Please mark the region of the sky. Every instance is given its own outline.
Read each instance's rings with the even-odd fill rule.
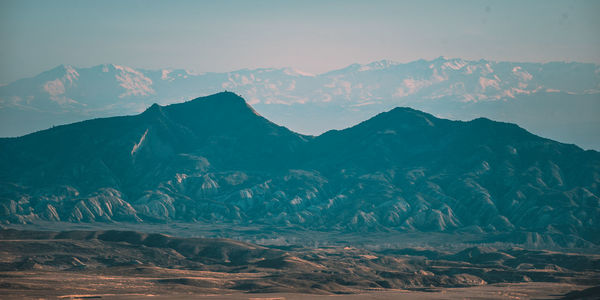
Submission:
[[[85,67],[106,63],[112,63],[147,69],[180,68],[201,72],[223,72],[246,68],[273,67],[292,67],[311,73],[320,73],[356,63],[367,63],[383,59],[405,62],[442,56],[455,58],[542,62],[557,61],[600,62],[600,1],[506,1],[349,1],[260,1],[135,1],[60,1],[0,0],[0,84],[6,84],[18,79],[32,76],[61,64]]]

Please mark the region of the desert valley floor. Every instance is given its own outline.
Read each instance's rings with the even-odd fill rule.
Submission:
[[[435,247],[419,246],[407,236],[397,236],[413,246],[402,248],[396,244],[374,247],[377,236],[352,241],[353,247],[341,239],[325,245],[317,245],[306,236],[302,237],[283,233],[278,240],[264,233],[251,239],[263,242],[263,246],[237,240],[217,238],[227,232],[226,228],[206,227],[181,224],[169,227],[175,233],[195,232],[207,237],[177,237],[165,234],[118,230],[128,228],[123,224],[103,225],[110,230],[96,230],[93,224],[71,225],[70,230],[58,231],[60,223],[52,223],[56,231],[41,231],[34,225],[13,225],[0,231],[0,294],[7,299],[36,298],[89,299],[190,299],[488,299],[574,299],[598,297],[600,281],[600,256],[592,249],[577,252],[537,250],[506,246],[494,248],[488,244],[470,245],[467,240],[455,244],[456,249],[443,250],[444,236],[433,237],[429,240]],[[144,229],[148,232],[164,230],[166,225],[147,225]],[[312,246],[300,246],[299,243],[312,243]],[[423,242],[423,237],[412,237]],[[299,244],[290,244],[293,239]]]

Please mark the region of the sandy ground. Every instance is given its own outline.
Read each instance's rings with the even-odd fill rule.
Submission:
[[[496,284],[477,287],[461,288],[453,288],[430,291],[408,291],[404,290],[392,291],[375,291],[366,293],[339,295],[284,294],[238,294],[216,295],[174,295],[176,294],[161,296],[159,295],[151,297],[143,295],[121,296],[104,296],[100,299],[202,299],[223,300],[227,299],[240,300],[295,300],[306,299],[325,300],[348,299],[352,300],[367,299],[379,300],[390,299],[413,299],[417,300],[436,299],[483,299],[559,299],[566,293],[575,290],[580,290],[588,287],[585,286],[575,286],[570,284],[552,283],[521,283],[519,284]]]
[[[37,276],[29,277],[24,273],[23,283],[27,282],[28,289],[19,288],[18,284],[7,289],[6,281],[0,278],[0,284],[3,288],[0,295],[0,299],[200,299],[223,300],[227,299],[240,300],[285,300],[318,299],[326,300],[345,299],[355,300],[362,299],[382,300],[387,299],[531,299],[558,299],[568,292],[587,288],[588,286],[575,285],[566,283],[543,283],[537,282],[509,284],[494,284],[474,287],[435,289],[425,291],[399,290],[373,291],[354,294],[332,295],[299,294],[289,293],[254,294],[226,291],[205,291],[201,292],[186,290],[186,287],[175,284],[159,286],[147,283],[148,278],[134,278],[126,276],[119,278],[113,276],[109,278],[99,277],[94,278],[83,276],[76,278],[51,279]],[[47,284],[53,285],[50,289]]]
[[[60,239],[53,238],[59,233],[28,232],[34,239],[17,239],[24,233],[7,230],[0,241],[0,299],[239,299],[250,300],[323,299],[558,299],[570,292],[583,290],[591,286],[596,287],[586,291],[587,295],[600,294],[599,260],[597,256],[543,251],[510,250],[513,255],[493,249],[470,248],[441,260],[402,255],[392,256],[349,247],[301,248],[287,252],[229,240],[195,239],[183,239],[165,236],[151,236],[136,232],[63,232]],[[503,265],[504,260],[475,260],[486,256],[510,258],[510,264]],[[416,286],[437,288],[404,290],[398,289]],[[482,284],[496,282],[492,284],[462,288],[449,287]],[[139,241],[148,241],[147,245]],[[94,238],[87,238],[92,233]]]

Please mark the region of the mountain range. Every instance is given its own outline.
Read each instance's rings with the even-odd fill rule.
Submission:
[[[0,220],[5,223],[23,223],[43,221],[82,222],[189,222],[239,224],[263,224],[284,228],[357,232],[380,231],[427,232],[483,232],[506,233],[514,239],[534,239],[569,247],[591,246],[599,244],[600,200],[600,153],[537,136],[516,125],[479,118],[469,121],[451,121],[409,108],[398,107],[343,130],[332,130],[318,136],[303,135],[276,124],[261,116],[242,97],[230,92],[224,92],[182,103],[165,106],[154,104],[138,115],[94,119],[56,127],[15,138],[0,138]]]
[[[401,106],[427,111],[438,117],[459,120],[469,120],[480,117],[515,123],[534,133],[567,143],[574,143],[586,149],[600,149],[600,80],[600,66],[594,64],[557,62],[541,63],[498,62],[483,60],[473,61],[440,57],[433,60],[421,60],[405,63],[384,60],[366,64],[354,64],[338,70],[316,75],[306,73],[292,68],[241,70],[231,72],[198,74],[178,69],[146,70],[111,64],[84,68],[62,65],[33,77],[20,80],[0,87],[0,136],[18,136],[54,126],[92,118],[141,113],[153,103],[165,105],[179,102],[201,95],[209,95],[225,89],[240,94],[262,115],[295,131],[307,134],[319,134],[331,129],[343,129],[365,120],[376,114]]]

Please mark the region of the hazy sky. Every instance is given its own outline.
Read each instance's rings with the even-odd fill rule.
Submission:
[[[129,1],[0,1],[0,83],[4,84],[20,78],[33,75],[61,64],[70,64],[81,67],[110,63],[153,69],[168,67],[192,69],[199,72],[228,71],[244,68],[291,66],[309,72],[318,73],[356,63],[365,63],[382,59],[390,59],[403,62],[421,58],[430,59],[440,56],[515,61],[575,61],[600,63],[600,1],[347,1]]]

